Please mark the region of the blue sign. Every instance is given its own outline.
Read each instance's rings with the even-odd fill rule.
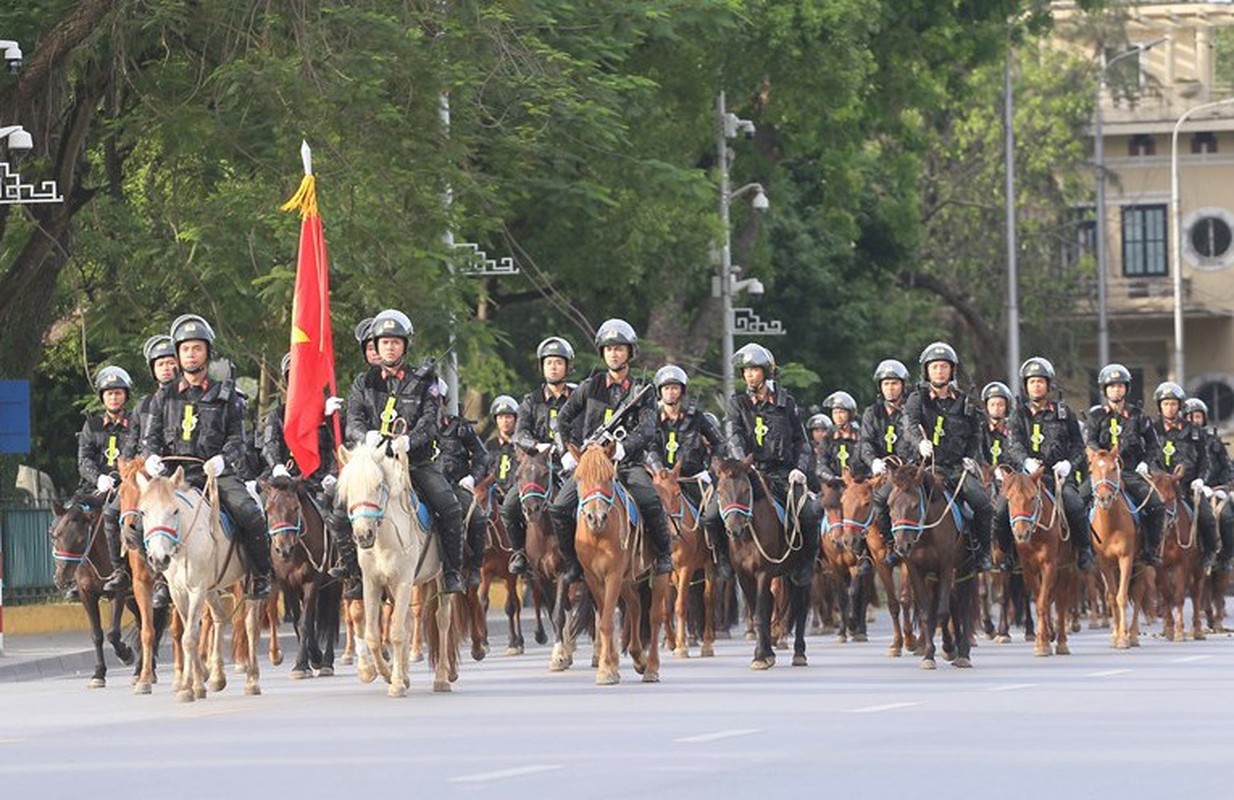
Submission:
[[[0,454],[25,454],[30,452],[31,431],[30,418],[30,384],[28,380],[0,380]]]

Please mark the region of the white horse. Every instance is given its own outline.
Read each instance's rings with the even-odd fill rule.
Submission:
[[[357,673],[365,684],[374,680],[378,671],[390,684],[388,694],[392,697],[405,696],[410,683],[408,675],[412,587],[423,585],[428,597],[424,611],[429,624],[429,659],[435,670],[433,690],[448,693],[457,677],[457,632],[452,629],[452,595],[442,594],[441,567],[438,542],[420,522],[412,501],[412,489],[406,455],[388,456],[384,444],[373,449],[362,443],[351,451],[339,448],[341,471],[337,488],[338,501],[346,506],[352,525],[363,582],[365,616],[364,647],[357,647]],[[391,664],[383,657],[381,643],[381,603],[385,593],[394,601],[390,622]]]
[[[216,692],[225,689],[226,681],[222,655],[222,633],[226,617],[221,602],[221,593],[245,578],[246,569],[238,542],[229,541],[220,529],[216,531],[210,504],[200,493],[185,482],[183,468],[179,468],[170,478],[137,475],[140,492],[137,507],[144,521],[144,536],[148,560],[154,570],[165,575],[174,605],[184,625],[181,641],[188,673],[177,677],[175,687],[179,701],[189,702],[206,697],[207,670],[198,646],[204,604],[212,614],[214,634],[210,643],[209,689]],[[256,657],[262,602],[245,600],[245,624],[250,644],[245,669],[247,676],[245,695],[260,695],[259,669]]]

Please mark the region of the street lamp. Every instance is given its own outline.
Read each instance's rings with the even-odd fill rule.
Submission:
[[[722,341],[722,388],[725,399],[734,392],[734,373],[732,364],[734,331],[733,294],[744,289],[752,294],[762,294],[764,287],[757,279],[736,280],[735,275],[741,269],[732,265],[730,219],[730,208],[732,201],[750,192],[755,193],[750,205],[756,212],[765,213],[770,205],[763,186],[757,182],[747,184],[734,191],[729,189],[729,170],[731,154],[727,141],[740,134],[751,138],[756,132],[752,121],[741,119],[727,111],[724,92],[720,92],[717,99],[716,114],[716,143],[719,172],[719,209],[723,231],[723,237],[720,255],[719,295],[722,301],[723,336]]]
[[[1174,228],[1172,240],[1174,311],[1174,379],[1181,386],[1185,387],[1184,326],[1182,280],[1182,241],[1183,237],[1180,200],[1178,150],[1178,138],[1181,127],[1192,114],[1222,106],[1234,104],[1234,97],[1222,100],[1205,103],[1189,109],[1181,115],[1174,126],[1171,141],[1171,223]]]
[[[1103,116],[1102,105],[1107,87],[1108,70],[1119,61],[1133,55],[1137,56],[1157,45],[1167,41],[1169,37],[1161,37],[1145,43],[1136,44],[1129,50],[1116,56],[1103,64],[1099,71],[1099,80],[1094,111],[1094,153],[1097,175],[1096,227],[1098,312],[1098,361],[1102,366],[1110,362],[1110,348],[1108,320],[1107,266],[1106,174],[1104,156]]]

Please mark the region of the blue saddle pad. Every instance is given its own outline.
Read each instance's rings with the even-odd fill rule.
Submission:
[[[222,529],[227,539],[233,539],[235,531],[235,525],[231,516],[226,509],[221,509],[219,517]]]
[[[430,530],[432,521],[431,514],[426,504],[420,501],[416,493],[413,488],[410,492],[410,499],[412,507],[414,508],[421,528],[426,531]]]
[[[779,521],[782,527],[786,525],[786,512],[785,507],[773,494],[770,498],[777,515]]]
[[[949,491],[944,490],[944,494],[954,519],[957,530],[963,531],[968,523],[972,520],[973,516],[972,509],[963,501],[956,502],[953,494]]]

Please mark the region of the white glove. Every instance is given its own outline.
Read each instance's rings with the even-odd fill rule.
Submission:
[[[807,479],[805,473],[798,469],[794,469],[789,473],[788,478],[789,482],[793,484],[805,484]]]
[[[712,479],[709,473],[705,470],[691,477],[701,486],[707,486],[712,483]]]
[[[1142,477],[1146,479],[1149,477],[1149,466],[1145,462],[1141,462],[1135,467],[1135,472],[1137,473]]]
[[[271,478],[277,478],[284,477],[282,478],[290,477],[290,474],[286,467],[282,464],[278,464],[273,467],[271,473]]]
[[[152,454],[146,458],[144,465],[144,469],[147,474],[153,477],[161,476],[165,470],[165,466],[160,457],[156,454]]]
[[[324,490],[332,490],[337,484],[338,480],[336,476],[328,474],[322,478],[321,483]]]
[[[624,460],[626,453],[623,444],[618,440],[615,445],[614,456],[615,462],[619,463]]]
[[[1207,500],[1208,499],[1212,498],[1214,494],[1214,490],[1207,486],[1203,486],[1202,492]]]
[[[473,476],[468,475],[458,481],[458,486],[468,491],[473,491],[475,487],[475,480]]]
[[[553,448],[553,444],[550,442],[542,442],[535,445],[535,452],[539,454],[543,454],[549,451]]]
[[[927,439],[923,439],[920,443],[918,448],[920,455],[924,458],[929,459],[933,457],[934,453],[934,448],[932,442]]]
[[[978,466],[975,460],[970,457],[965,457],[962,462],[965,470],[975,475],[979,474]]]
[[[392,441],[392,451],[396,454],[404,454],[409,452],[410,446],[409,437],[406,435],[401,435],[396,437]]]
[[[578,463],[576,458],[568,449],[562,456],[561,460],[563,471],[569,472],[575,469]]]
[[[1023,467],[1023,472],[1026,474],[1033,474],[1042,466],[1041,461],[1035,458],[1029,457],[1024,460]]]
[[[1066,479],[1072,471],[1072,467],[1069,461],[1065,460],[1061,460],[1054,465],[1053,470],[1056,476],[1060,479]]]
[[[212,477],[217,477],[222,474],[226,466],[224,459],[221,454],[212,457],[203,464],[203,469],[206,474]]]
[[[101,474],[98,478],[96,484],[98,493],[105,493],[111,491],[115,485],[114,479],[108,474]]]
[[[343,398],[335,396],[330,396],[325,400],[324,415],[328,417],[337,413],[341,408],[343,404]]]
[[[370,449],[375,449],[380,446],[383,436],[379,431],[374,430],[366,431],[364,443]]]
[[[1192,493],[1203,492],[1206,487],[1202,479],[1196,478],[1190,483],[1190,489]]]
[[[1219,502],[1224,502],[1227,498],[1228,495],[1226,491],[1222,489],[1215,489],[1214,493]]]
[[[886,464],[884,459],[880,458],[875,458],[871,464],[871,468],[872,474],[876,476],[884,474],[886,471]]]

